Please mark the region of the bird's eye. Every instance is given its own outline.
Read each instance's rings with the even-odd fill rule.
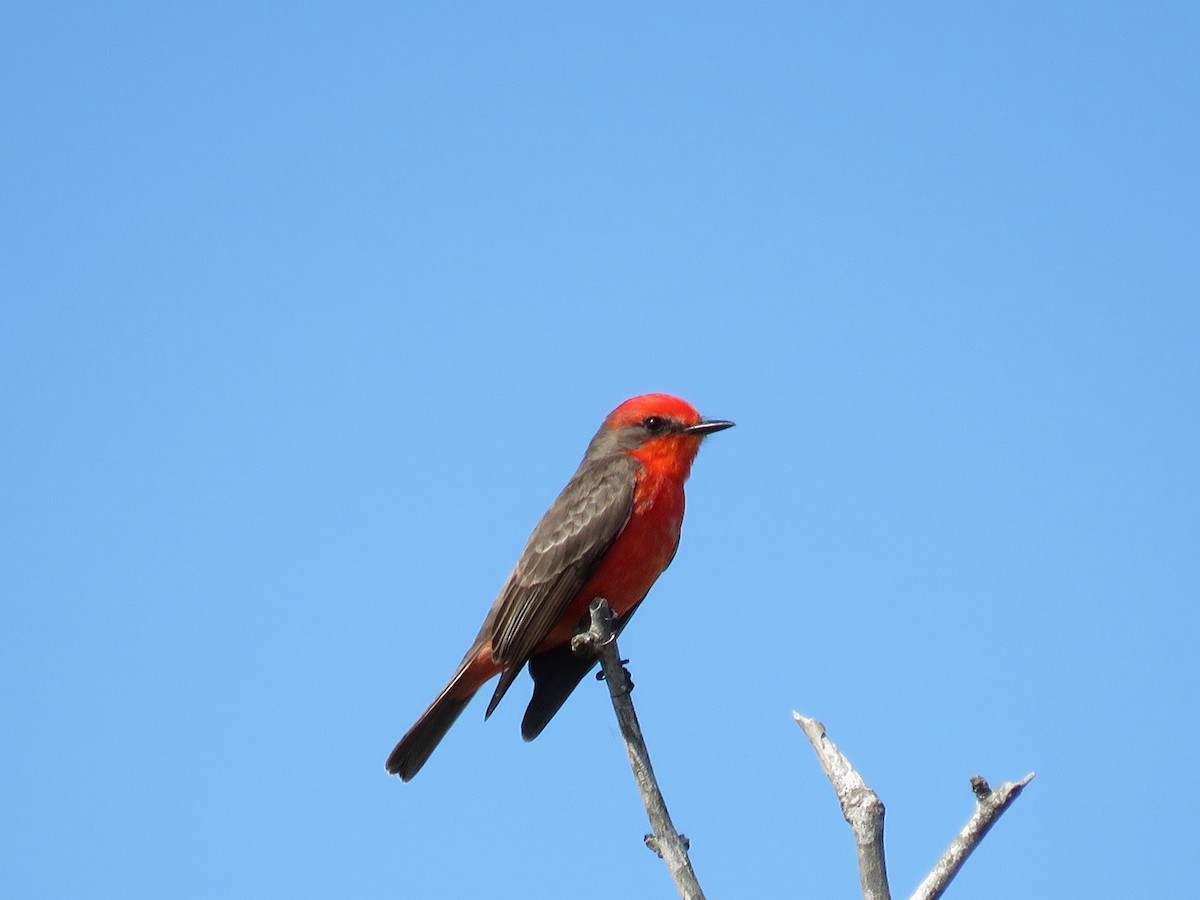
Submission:
[[[658,416],[649,416],[643,420],[642,424],[650,433],[655,434],[662,432],[667,427],[668,421],[666,418]]]

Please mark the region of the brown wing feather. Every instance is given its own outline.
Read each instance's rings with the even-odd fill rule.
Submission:
[[[622,454],[584,463],[540,521],[495,604],[489,628],[494,659],[505,667],[489,710],[493,709],[520,669],[553,628],[627,522],[632,508],[636,461]]]

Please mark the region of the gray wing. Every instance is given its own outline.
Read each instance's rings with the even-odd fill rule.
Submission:
[[[622,453],[582,465],[536,527],[493,608],[489,629],[494,659],[505,667],[487,712],[488,716],[527,660],[554,627],[628,521],[632,508],[636,461]]]

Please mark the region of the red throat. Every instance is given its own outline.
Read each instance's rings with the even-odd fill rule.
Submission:
[[[647,473],[658,479],[667,479],[678,481],[681,485],[689,477],[692,465],[699,449],[701,441],[701,437],[684,434],[669,434],[649,441],[628,453],[643,464]]]

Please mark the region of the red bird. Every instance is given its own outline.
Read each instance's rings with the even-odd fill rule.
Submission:
[[[627,400],[610,413],[588,447],[579,468],[535,528],[513,570],[484,621],[481,630],[448,683],[391,752],[385,768],[408,782],[422,766],[479,689],[495,675],[501,675],[484,717],[489,717],[527,662],[535,690],[522,722],[522,737],[530,741],[541,732],[596,661],[574,655],[569,644],[587,618],[590,601],[604,596],[617,618],[617,629],[622,628],[676,553],[685,508],[684,485],[704,436],[733,426],[733,421],[706,420],[686,401],[666,394],[649,394]]]

